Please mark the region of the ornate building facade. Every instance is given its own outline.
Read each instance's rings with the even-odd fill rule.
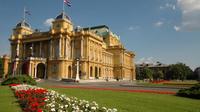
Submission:
[[[109,28],[104,25],[86,28],[82,28],[78,27],[74,28],[72,23],[68,16],[62,11],[55,19],[52,23],[51,29],[46,32],[41,32],[37,30],[33,31],[28,23],[24,20],[17,24],[15,28],[13,29],[13,33],[10,38],[11,52],[11,61],[14,66],[13,73],[18,74],[28,74],[34,78],[57,79],[55,80],[66,79],[116,79],[131,80],[135,80],[135,68],[134,59],[135,55],[132,51],[127,51],[121,42],[117,35],[111,32]]]

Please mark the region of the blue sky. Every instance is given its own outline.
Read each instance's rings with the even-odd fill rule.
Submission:
[[[71,18],[74,26],[78,26],[85,27],[106,24],[104,25],[108,25],[113,32],[120,36],[121,41],[125,44],[126,48],[135,52],[136,54],[136,62],[139,63],[144,62],[159,61],[163,63],[170,64],[174,63],[181,62],[185,63],[193,68],[200,66],[200,4],[200,0],[123,0],[71,0],[72,4],[70,8],[66,6],[65,9],[67,13]],[[15,25],[22,19],[24,5],[32,14],[26,18],[34,29],[39,29],[46,32],[49,28],[49,21],[56,17],[62,10],[62,0],[0,0],[0,39],[1,37],[0,46],[0,55],[9,54],[9,43],[8,39]]]

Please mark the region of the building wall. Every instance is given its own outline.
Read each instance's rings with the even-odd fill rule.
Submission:
[[[102,37],[89,30],[85,30],[73,31],[72,23],[68,20],[56,20],[53,22],[53,26],[51,30],[47,32],[31,32],[31,29],[27,28],[15,28],[12,35],[10,39],[11,45],[11,60],[14,61],[18,59],[20,63],[18,69],[22,69],[24,62],[28,62],[28,74],[33,77],[37,78],[39,73],[46,72],[43,74],[44,78],[52,79],[75,78],[77,73],[76,69],[77,65],[76,66],[77,60],[75,59],[80,59],[80,71],[79,71],[81,79],[124,79],[131,80],[135,79],[135,74],[134,57],[134,53],[128,52],[126,50],[121,43],[119,39],[115,35],[111,33],[106,37]],[[42,68],[46,69],[43,71],[40,69]],[[17,71],[23,71],[19,70]]]

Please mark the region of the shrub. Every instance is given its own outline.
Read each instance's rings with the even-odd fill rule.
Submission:
[[[11,77],[10,77],[4,80],[1,84],[2,85],[18,84],[25,84],[36,85],[36,81],[29,76],[27,75],[17,75],[19,76]]]
[[[192,98],[199,99],[200,99],[200,84],[196,84],[196,85],[188,89],[182,89],[177,92],[178,97],[179,96]]]

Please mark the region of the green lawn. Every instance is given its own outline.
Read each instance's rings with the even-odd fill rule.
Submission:
[[[117,108],[120,112],[200,112],[200,100],[196,100],[192,99],[179,97],[171,95],[149,94],[151,93],[135,93],[107,91],[92,90],[76,89],[53,88],[52,88],[50,88],[62,93],[63,93],[69,96],[75,96],[79,98],[79,99],[83,99],[91,101],[95,101],[102,106],[113,108]],[[4,86],[0,86],[0,112],[20,112],[21,110],[14,96],[12,92],[9,87]]]
[[[17,102],[17,101],[14,96],[13,92],[11,90],[8,86],[0,86],[0,112],[21,112],[21,109],[18,103]]]
[[[66,89],[56,88],[52,88],[52,89],[65,94],[69,96],[75,96],[79,98],[79,99],[83,99],[91,101],[95,101],[102,106],[113,108],[117,108],[120,112],[200,112],[200,100],[197,100],[179,97],[171,95],[150,94],[148,93],[130,93],[126,92],[100,91],[94,90],[74,89]]]

